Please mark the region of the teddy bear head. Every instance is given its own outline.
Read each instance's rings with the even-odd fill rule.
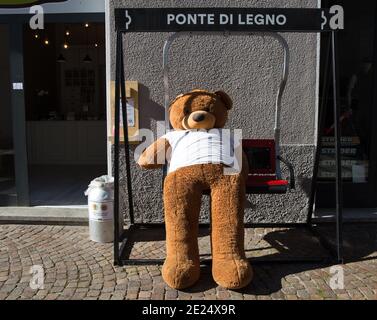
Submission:
[[[197,89],[190,92],[177,96],[170,105],[169,109],[170,123],[175,130],[201,129],[208,130],[214,128],[223,128],[227,120],[229,111],[232,107],[232,101],[226,93],[222,91],[217,91],[213,93],[205,90]]]

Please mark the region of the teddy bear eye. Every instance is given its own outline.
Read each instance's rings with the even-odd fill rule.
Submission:
[[[184,115],[188,115],[190,112],[188,108],[184,108],[184,112],[183,110],[184,114]]]

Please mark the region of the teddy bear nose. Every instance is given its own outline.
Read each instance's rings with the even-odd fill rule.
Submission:
[[[197,113],[199,114],[194,114],[193,116],[193,120],[196,122],[200,122],[204,120],[205,119],[205,115],[201,113]]]

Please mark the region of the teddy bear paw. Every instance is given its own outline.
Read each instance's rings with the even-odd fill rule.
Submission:
[[[224,288],[229,289],[240,289],[247,286],[251,282],[253,275],[252,267],[251,266],[247,259],[238,258],[238,259],[214,259],[212,267],[212,274],[215,281],[218,285]]]
[[[169,259],[166,259],[164,264],[162,268],[162,276],[164,280],[171,288],[178,289],[183,289],[187,288],[191,286],[199,279],[200,275],[200,267],[199,263],[195,263],[192,261],[188,260],[184,262],[179,262],[173,261]]]

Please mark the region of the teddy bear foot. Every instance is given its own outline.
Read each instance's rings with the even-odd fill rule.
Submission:
[[[220,286],[227,289],[240,289],[247,286],[251,281],[253,277],[253,273],[252,268],[249,263],[247,259],[223,259],[219,260],[217,259],[213,259],[212,273],[213,277],[216,283]]]
[[[162,268],[162,276],[164,280],[171,288],[178,289],[184,289],[189,287],[193,285],[199,279],[200,275],[200,267],[199,263],[195,263],[192,261],[188,260],[184,262],[179,262],[173,261],[169,259],[166,259],[164,264]]]

